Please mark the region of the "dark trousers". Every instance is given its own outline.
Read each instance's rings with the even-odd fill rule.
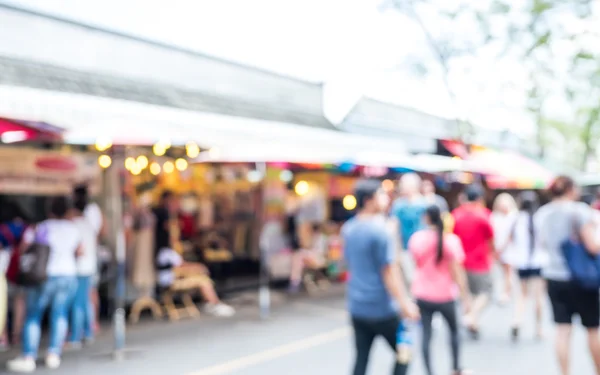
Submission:
[[[353,317],[352,322],[355,336],[356,358],[353,375],[365,375],[367,368],[372,345],[376,337],[380,336],[384,338],[394,353],[396,352],[396,336],[400,321],[399,317],[392,317],[380,320],[371,320]],[[409,366],[396,362],[391,375],[405,375]]]
[[[450,331],[450,345],[452,356],[453,366],[453,370],[457,371],[461,370],[459,361],[460,355],[460,346],[458,324],[456,309],[456,304],[454,301],[443,303],[436,303],[420,300],[417,303],[420,310],[423,330],[422,341],[422,349],[425,367],[428,375],[433,375],[433,371],[431,364],[430,345],[433,331],[432,326],[433,317],[435,313],[439,312],[447,323]]]

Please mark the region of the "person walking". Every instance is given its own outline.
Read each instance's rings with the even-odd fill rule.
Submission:
[[[520,210],[514,221],[510,238],[511,246],[514,252],[512,263],[517,270],[520,282],[520,293],[516,300],[512,332],[512,340],[518,340],[527,302],[530,293],[533,298],[535,311],[535,336],[539,339],[543,338],[543,327],[542,320],[545,285],[541,272],[546,263],[547,256],[545,252],[539,248],[536,238],[534,223],[534,215],[538,206],[537,195],[533,192],[523,192],[520,197]]]
[[[421,179],[416,173],[407,173],[402,176],[400,180],[400,190],[401,196],[392,203],[391,214],[396,217],[399,227],[400,239],[400,243],[402,247],[401,257],[401,261],[403,272],[407,286],[412,280],[414,269],[414,262],[407,249],[409,240],[412,235],[424,227],[423,218],[423,213],[428,205],[426,200],[421,194]]]
[[[81,254],[77,260],[77,290],[75,295],[71,312],[71,333],[68,344],[71,349],[81,349],[83,340],[88,344],[94,342],[95,328],[95,310],[91,300],[93,288],[93,284],[98,268],[97,237],[97,232],[93,225],[84,215],[84,211],[86,206],[84,202],[80,200],[75,202],[75,212],[73,220],[79,230],[81,238]]]
[[[499,260],[502,268],[503,284],[504,288],[499,300],[500,304],[505,304],[509,302],[512,295],[513,289],[514,269],[513,271],[514,254],[513,243],[510,237],[513,232],[516,218],[518,212],[516,203],[513,197],[507,193],[501,193],[495,198],[493,206],[493,211],[491,215],[491,221],[494,233],[494,244],[499,254]]]
[[[358,211],[357,215],[344,224],[342,231],[344,245],[344,255],[350,276],[347,289],[348,305],[354,332],[356,354],[353,375],[365,375],[372,345],[376,337],[380,336],[384,338],[392,350],[396,352],[396,334],[401,323],[400,314],[405,319],[418,319],[418,309],[408,297],[396,259],[396,252],[386,228],[386,222],[382,211],[386,208],[382,205],[378,195],[385,194],[379,181],[369,180],[362,180],[357,183],[354,194],[356,198]],[[392,375],[406,375],[408,364],[395,361]]]
[[[556,330],[556,353],[562,375],[570,375],[570,360],[572,325],[573,316],[578,315],[582,325],[586,328],[589,351],[595,366],[595,375],[600,375],[600,342],[598,332],[600,324],[600,295],[597,289],[590,290],[582,287],[573,279],[562,250],[562,244],[568,239],[575,234],[581,239],[582,243],[590,253],[596,255],[600,254],[600,244],[596,237],[596,227],[594,220],[593,209],[584,203],[578,202],[579,192],[572,178],[565,176],[559,176],[552,183],[548,191],[553,200],[539,209],[534,218],[535,234],[541,248],[547,251],[548,263],[542,270],[542,274],[547,283],[547,289],[551,304]]]
[[[469,372],[462,368],[460,360],[460,341],[459,326],[457,314],[457,300],[460,296],[465,313],[469,311],[470,305],[470,295],[468,289],[465,272],[462,266],[464,258],[464,252],[459,238],[453,234],[444,233],[444,226],[440,209],[436,204],[427,208],[425,214],[425,221],[427,228],[414,234],[409,241],[409,249],[415,260],[416,271],[412,286],[412,294],[417,301],[421,316],[422,326],[422,350],[425,367],[428,375],[433,375],[430,347],[433,331],[432,324],[434,315],[441,314],[450,329],[450,345],[452,356],[452,363],[453,375],[464,375]]]
[[[465,253],[464,266],[466,270],[469,288],[474,299],[470,312],[465,317],[464,321],[470,334],[473,339],[479,339],[479,320],[483,311],[488,304],[493,287],[491,271],[493,258],[495,254],[493,229],[490,220],[490,211],[484,206],[484,189],[478,185],[469,185],[465,192],[466,202],[452,212],[455,221],[454,232],[460,239]]]
[[[47,280],[38,286],[27,288],[26,293],[26,304],[27,308],[23,339],[21,356],[7,363],[8,370],[13,372],[26,373],[34,372],[36,368],[36,362],[41,336],[41,324],[46,308],[50,305],[50,338],[45,363],[49,369],[56,369],[60,366],[62,349],[67,334],[69,309],[77,288],[77,268],[76,257],[80,252],[81,236],[76,224],[69,217],[71,206],[68,197],[56,197],[51,201],[49,213],[50,218],[39,224],[36,229],[36,242],[42,244],[48,244],[50,251],[47,267]]]

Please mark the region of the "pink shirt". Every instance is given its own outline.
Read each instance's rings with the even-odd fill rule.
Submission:
[[[454,234],[444,234],[443,260],[438,264],[437,261],[437,250],[438,236],[436,232],[432,230],[421,230],[413,235],[409,240],[408,248],[414,258],[416,267],[415,276],[412,283],[412,293],[415,298],[431,302],[440,303],[456,300],[459,294],[459,290],[451,275],[450,268],[450,261],[455,260],[461,263],[464,261],[464,252],[459,238]]]

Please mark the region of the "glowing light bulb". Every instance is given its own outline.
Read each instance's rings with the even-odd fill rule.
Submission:
[[[186,146],[186,153],[188,157],[193,159],[194,158],[198,157],[200,150],[199,146],[195,143],[193,142],[189,142]]]
[[[357,205],[357,201],[355,197],[352,195],[346,195],[343,199],[342,203],[344,208],[349,211],[351,211],[355,209]]]
[[[100,166],[100,167],[105,169],[109,167],[112,163],[112,160],[110,156],[106,155],[100,155],[98,159],[98,163]]]
[[[151,163],[151,164],[149,169],[151,174],[154,175],[158,175],[161,171],[161,166],[157,163],[155,162]]]
[[[142,170],[142,169],[139,165],[135,164],[130,170],[130,171],[133,175],[137,175],[141,174]]]
[[[188,166],[188,161],[182,158],[180,158],[175,161],[175,165],[177,169],[177,170],[182,171],[186,170]]]
[[[158,143],[153,146],[153,153],[157,156],[161,156],[165,155],[167,148],[162,145],[163,144]]]
[[[171,173],[173,172],[175,167],[174,166],[173,162],[169,161],[168,161],[164,163],[163,168],[164,172],[167,173]]]
[[[295,193],[300,196],[302,196],[306,195],[309,191],[310,187],[307,181],[299,181],[295,186]]]
[[[136,167],[137,164],[136,161],[133,157],[127,157],[125,161],[125,166],[127,170],[131,170]]]
[[[136,162],[138,166],[142,169],[144,169],[148,166],[149,162],[147,157],[145,155],[141,155],[137,158]]]
[[[95,144],[95,148],[99,151],[105,151],[112,147],[112,142],[109,138],[105,137],[102,137],[98,138]]]

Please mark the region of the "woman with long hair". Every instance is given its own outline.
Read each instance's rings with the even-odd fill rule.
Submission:
[[[503,304],[508,303],[512,295],[514,274],[512,262],[513,263],[514,250],[510,238],[518,209],[514,198],[509,193],[501,193],[496,198],[493,205],[493,211],[491,217],[491,221],[494,232],[494,244],[496,249],[500,255],[500,262],[502,270],[504,284],[504,289],[499,300]]]
[[[597,227],[594,221],[593,209],[584,203],[578,202],[579,196],[578,188],[570,177],[560,176],[554,180],[549,189],[552,201],[539,209],[535,215],[534,220],[536,239],[542,249],[546,250],[548,257],[548,264],[541,270],[547,283],[547,288],[551,303],[556,330],[556,353],[562,375],[570,375],[570,356],[573,315],[578,315],[581,323],[587,331],[587,341],[590,355],[593,359],[595,374],[600,375],[600,342],[599,338],[600,316],[600,295],[598,289],[587,289],[583,287],[574,280],[565,258],[562,247],[563,243],[574,235],[578,236],[588,252],[595,255],[600,254],[600,244],[597,240],[596,235]]]
[[[50,329],[49,346],[46,352],[45,365],[50,369],[57,369],[61,363],[61,355],[68,328],[68,315],[77,287],[77,264],[76,257],[81,254],[81,240],[80,233],[76,225],[70,218],[71,202],[67,197],[55,197],[50,204],[49,214],[50,218],[37,225],[34,242],[50,246],[50,252],[46,270],[47,274],[47,280],[35,287],[28,287],[26,291],[26,319],[23,331],[22,356],[7,363],[8,370],[13,372],[28,373],[35,371],[42,330],[42,322],[46,309],[50,306]]]
[[[534,225],[534,215],[538,206],[538,200],[535,192],[523,192],[520,197],[520,210],[514,222],[510,236],[511,245],[514,250],[513,265],[517,270],[520,282],[520,293],[516,300],[512,334],[514,340],[518,339],[525,309],[526,302],[530,293],[532,294],[535,306],[536,328],[535,333],[537,338],[542,338],[543,334],[542,315],[543,311],[544,289],[544,282],[541,276],[542,269],[546,262],[546,253],[538,247]]]
[[[427,208],[425,212],[425,218],[426,228],[417,232],[411,237],[408,247],[415,260],[416,269],[412,287],[412,292],[417,301],[421,314],[423,334],[422,339],[422,351],[427,374],[432,375],[433,373],[430,351],[430,344],[432,337],[432,321],[435,314],[440,313],[447,323],[450,331],[453,375],[464,375],[468,372],[463,369],[460,360],[460,349],[459,326],[457,314],[457,302],[460,296],[464,310],[468,311],[470,307],[470,295],[468,290],[465,272],[462,266],[464,254],[460,239],[456,235],[449,233],[445,233],[440,208],[434,205]]]

